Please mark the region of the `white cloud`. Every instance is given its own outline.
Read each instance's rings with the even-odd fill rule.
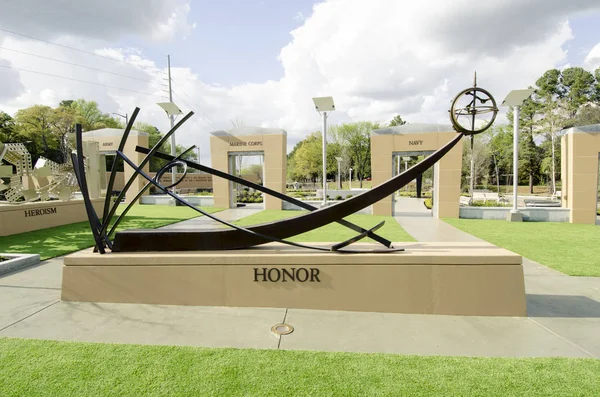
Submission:
[[[11,68],[15,67],[9,60],[3,59],[0,55],[0,103],[3,101],[10,100],[17,97],[25,92],[25,87],[19,78],[19,73]]]
[[[125,2],[117,0],[62,1],[58,3],[45,0],[21,0],[19,1],[4,1],[0,15],[0,25],[3,29],[20,32],[36,37],[43,37],[49,40],[69,36],[98,40],[116,40],[128,34],[134,34],[152,40],[169,40],[179,35],[188,35],[192,28],[187,19],[190,9],[189,0],[129,0]]]
[[[600,42],[593,47],[587,55],[584,60],[584,65],[590,70],[595,70],[600,67]]]
[[[330,123],[354,120],[388,121],[397,113],[410,122],[448,123],[448,108],[454,95],[472,83],[473,72],[477,69],[479,85],[489,90],[499,103],[510,90],[529,86],[547,69],[565,64],[567,60],[565,46],[573,37],[568,21],[569,15],[600,7],[596,0],[574,2],[547,0],[484,2],[473,8],[471,0],[412,2],[389,0],[331,0],[316,5],[300,27],[291,32],[291,39],[278,56],[285,74],[277,81],[229,86],[207,84],[189,68],[173,68],[175,100],[183,110],[196,109],[196,115],[177,134],[178,143],[201,145],[203,161],[209,158],[208,131],[231,126],[230,120],[241,119],[251,125],[285,128],[288,132],[288,149],[309,132],[319,129],[320,119],[312,104],[311,97],[329,95],[334,96],[337,111],[331,115]],[[135,49],[119,48],[112,36],[107,41],[89,40],[72,30],[71,36],[60,38],[79,48],[95,48],[98,54],[127,62],[114,62],[29,41],[7,40],[3,45],[11,44],[28,51],[67,59],[141,79],[137,80],[69,67],[0,50],[0,57],[19,67],[32,63],[51,73],[152,94],[147,95],[23,73],[18,74],[22,87],[13,87],[8,96],[0,97],[0,108],[10,111],[49,99],[52,91],[57,104],[61,99],[80,98],[97,101],[105,112],[131,113],[136,105],[141,108],[139,120],[151,123],[166,131],[169,121],[155,103],[165,99],[165,72]],[[185,36],[189,31],[177,31],[178,21],[185,21],[190,10],[187,2],[170,1],[162,10],[166,18],[154,16],[154,28],[149,30],[143,22],[137,23],[136,34],[156,40],[176,33]],[[592,50],[586,59],[595,60]],[[0,79],[6,79],[0,69]]]

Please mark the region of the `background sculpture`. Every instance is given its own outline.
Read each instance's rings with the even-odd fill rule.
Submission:
[[[0,143],[0,163],[5,162],[10,165],[2,168],[4,172],[0,177],[10,178],[8,185],[0,178],[0,191],[3,191],[5,199],[10,203],[39,201],[55,199],[66,201],[71,199],[74,193],[78,188],[72,164],[59,164],[43,157],[39,158],[32,168],[32,156],[23,143]],[[30,178],[33,185],[25,187],[23,183],[23,178]],[[16,172],[11,171],[14,165]]]

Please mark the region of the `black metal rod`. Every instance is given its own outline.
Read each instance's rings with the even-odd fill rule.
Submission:
[[[129,203],[125,209],[115,221],[111,229],[106,236],[110,237],[113,234],[117,227],[124,218],[127,213],[131,208],[137,201],[145,192],[152,184],[148,181],[145,186],[139,191],[133,200]],[[193,146],[186,150],[176,157],[175,157],[173,161],[177,160],[195,148],[195,144]]]
[[[254,189],[270,195],[276,198],[289,202],[307,210],[312,211],[318,210],[318,208],[302,201],[291,197],[266,187],[221,171],[200,164],[189,160],[182,160],[187,163],[189,167],[226,179],[233,182],[245,185]],[[370,231],[352,223],[344,219],[339,219],[336,222],[357,232],[362,233],[367,232],[369,237],[389,248],[393,244],[388,240]],[[173,160],[175,157],[159,152],[155,152],[153,156],[167,160]],[[149,149],[140,146],[136,146],[136,151],[145,154],[150,153]]]
[[[142,170],[138,170],[140,175],[145,178],[151,183],[170,196],[184,205],[216,221],[239,231],[244,232],[249,234],[271,242],[277,242],[302,248],[305,248],[323,251],[330,251],[329,248],[315,246],[311,246],[288,241],[264,235],[254,231],[238,226],[212,215],[211,214],[196,207],[183,200],[155,181]],[[125,162],[133,168],[136,168],[135,164],[130,160],[121,152],[117,151],[117,154],[122,157]]]
[[[164,136],[157,143],[150,151],[148,155],[140,162],[138,168],[134,167],[134,172],[117,197],[115,204],[111,208],[109,212],[107,221],[103,222],[102,233],[105,233],[108,227],[110,220],[115,213],[118,206],[121,201],[139,173],[150,160],[154,152],[156,152],[170,137],[181,125],[195,113],[190,112],[185,116]],[[105,199],[110,200],[110,196]]]
[[[332,252],[333,251],[337,251],[344,247],[361,240],[366,237],[367,237],[368,233],[366,232],[355,236],[349,239],[342,242],[336,244],[331,247]],[[370,232],[375,231],[382,227],[385,223],[385,221],[382,221],[374,227],[368,230]]]
[[[81,124],[76,124],[76,146],[77,156],[73,152],[71,155],[74,167],[78,170],[76,174],[83,198],[86,211],[95,243],[98,250],[102,255],[105,252],[101,230],[99,233],[98,227],[100,224],[97,216],[90,200],[85,173],[82,138],[82,128]]]
[[[130,132],[134,124],[136,118],[141,108],[136,107],[125,129],[122,137],[118,147],[118,151],[123,151],[126,142]],[[109,180],[107,185],[106,198],[112,197],[112,191],[114,183],[116,176],[116,172],[117,156],[114,157]],[[104,223],[109,211],[110,205],[110,199],[105,199],[104,207],[103,212],[103,218],[102,220]],[[118,206],[118,203],[114,204]]]

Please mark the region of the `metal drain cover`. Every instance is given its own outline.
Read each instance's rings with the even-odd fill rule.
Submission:
[[[281,323],[275,325],[271,328],[271,332],[272,332],[276,335],[280,336],[281,335],[287,335],[293,332],[294,329],[292,325]]]

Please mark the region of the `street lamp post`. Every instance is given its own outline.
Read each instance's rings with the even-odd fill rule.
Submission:
[[[119,116],[125,119],[125,123],[127,126],[128,122],[128,115],[127,113],[124,115],[118,113],[114,113],[114,111],[112,114]]]
[[[317,97],[313,98],[313,102],[317,111],[322,114],[322,122],[323,126],[322,131],[322,146],[323,184],[323,199],[322,206],[327,206],[327,191],[326,152],[327,122],[328,112],[335,111],[335,106],[332,97]]]
[[[342,190],[341,175],[341,163],[343,160],[344,159],[340,157],[336,157],[337,162],[338,174],[337,181],[338,179],[338,189]]]
[[[502,106],[512,106],[514,111],[513,129],[513,206],[506,220],[513,222],[521,222],[523,218],[518,209],[518,153],[519,131],[520,107],[526,99],[527,99],[533,94],[534,90],[532,89],[524,89],[520,90],[514,90],[509,93],[502,103]]]
[[[352,173],[353,169],[351,168],[349,168],[349,190],[352,190],[352,184],[351,186],[352,180]]]

